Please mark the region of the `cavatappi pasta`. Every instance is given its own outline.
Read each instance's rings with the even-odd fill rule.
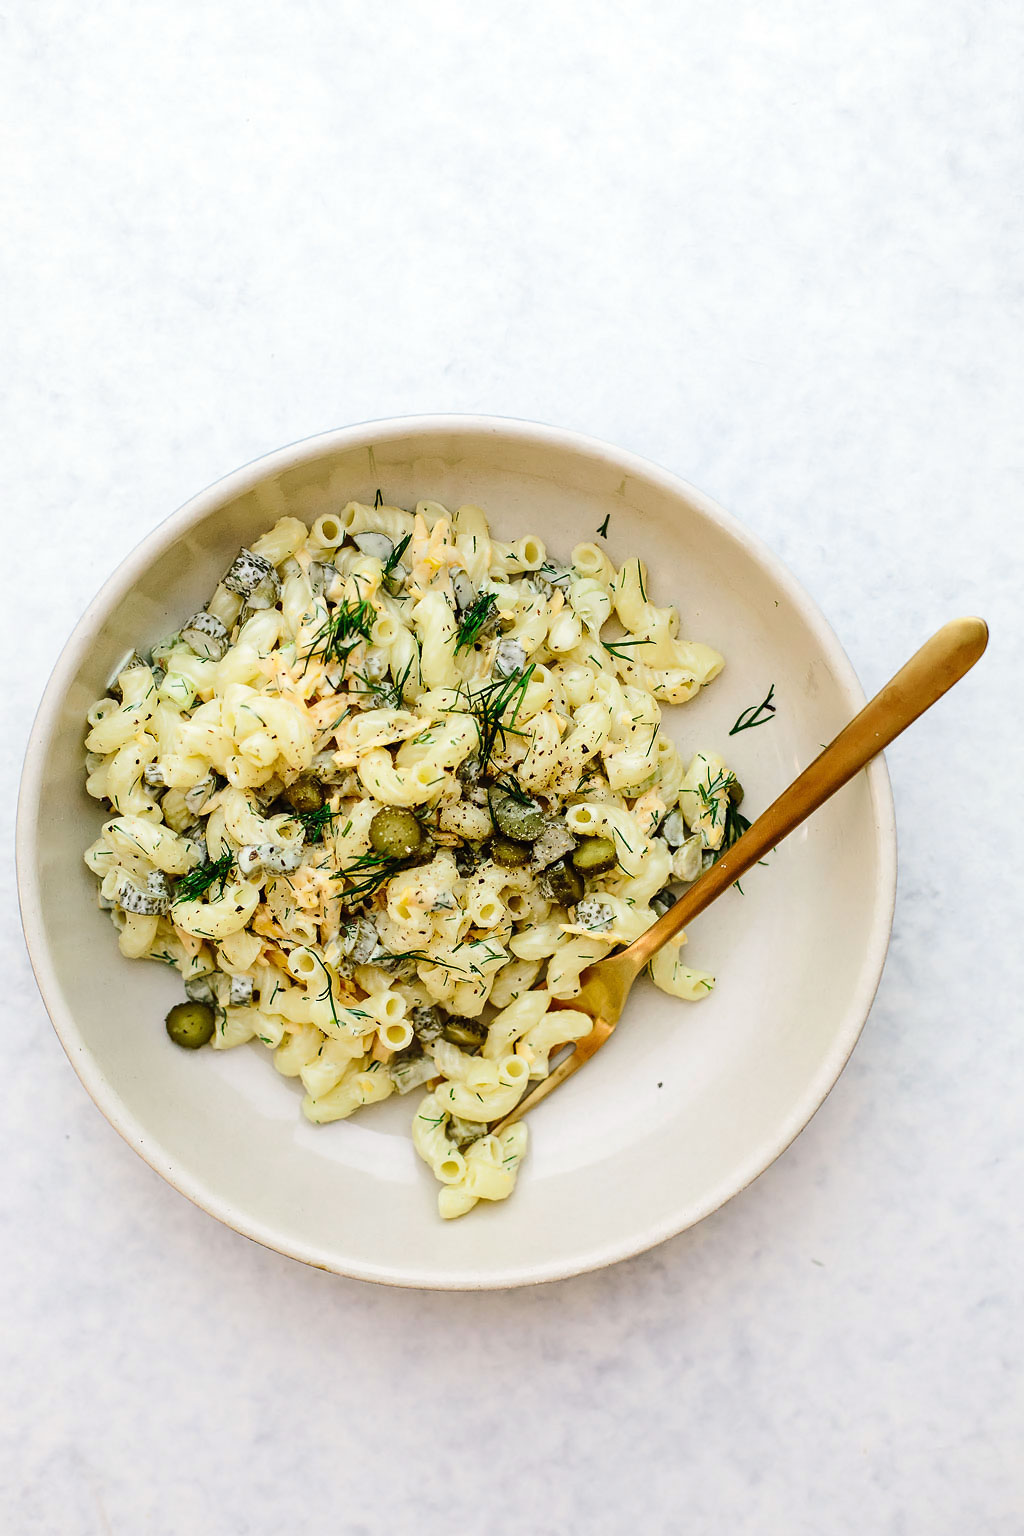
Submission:
[[[684,759],[661,729],[662,705],[683,703],[720,672],[723,657],[704,644],[680,639],[677,612],[650,600],[644,563],[634,558],[617,570],[594,543],[577,544],[567,565],[551,561],[540,538],[493,539],[481,508],[421,501],[414,511],[353,502],[311,526],[287,516],[238,554],[207,605],[147,655],[132,652],[88,714],[87,787],[112,813],[85,856],[126,957],[160,959],[181,971],[187,1000],[168,1014],[167,1031],[178,1044],[223,1049],[256,1039],[272,1051],[279,1072],[302,1080],[304,1114],[321,1125],[396,1094],[427,1088],[412,1117],[413,1143],[440,1182],[439,1213],[450,1218],[511,1193],[528,1138],[525,1123],[491,1134],[531,1082],[546,1076],[552,1051],[590,1028],[586,1015],[550,1003],[574,998],[584,967],[637,936],[730,840],[740,788],[724,761],[709,751]],[[679,940],[652,962],[653,983],[673,996],[696,1001],[713,987],[712,976],[681,963]]]

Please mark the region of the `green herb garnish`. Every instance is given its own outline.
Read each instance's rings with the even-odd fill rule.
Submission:
[[[307,667],[313,656],[320,656],[326,664],[335,661],[341,663],[343,669],[350,653],[360,641],[369,641],[376,615],[373,605],[367,601],[351,602],[343,601],[317,632],[304,659]]]
[[[494,593],[487,593],[479,596],[460,618],[456,636],[455,655],[464,649],[468,649],[476,642],[496,611],[497,599]]]
[[[411,534],[407,534],[393,549],[382,568],[382,573],[384,577],[393,575],[405,552],[411,540]]]
[[[711,826],[716,826],[722,803],[720,792],[728,789],[736,783],[736,776],[729,770],[720,770],[712,781],[709,774],[708,783],[698,782],[697,789],[703,803],[703,809],[709,813]],[[726,823],[727,827],[730,813],[737,815],[728,799],[726,805]]]
[[[536,665],[532,662],[527,668],[495,681],[467,695],[467,707],[463,712],[472,715],[478,734],[478,754],[481,774],[486,773],[490,759],[497,744],[504,750],[509,734],[522,734],[515,730],[515,722]],[[507,721],[505,716],[511,709],[511,716]]]
[[[356,859],[346,868],[335,873],[332,879],[346,879],[352,882],[350,888],[340,893],[341,901],[347,905],[357,904],[370,898],[389,880],[407,865],[407,861],[371,851],[367,851]]]
[[[468,976],[470,972],[461,967],[456,966],[420,950],[410,950],[401,952],[389,952],[388,961],[411,961],[428,965],[457,975]]]
[[[535,807],[536,803],[532,796],[510,775],[496,778],[495,786],[506,792],[519,805]]]
[[[234,856],[230,853],[225,853],[220,858],[191,870],[176,883],[174,900],[196,899],[208,892],[213,885],[219,882],[218,897],[222,896],[228,879],[234,867]]]
[[[300,823],[304,832],[304,839],[307,844],[322,843],[326,832],[333,826],[333,821],[339,813],[332,811],[329,805],[325,804],[311,811],[300,811],[293,813],[290,819]]]
[[[751,822],[735,807],[730,802],[726,808],[723,838],[719,849],[714,850],[713,862],[717,862],[742,836],[750,828]],[[738,879],[734,883],[737,890],[743,895],[743,890]]]
[[[325,986],[323,991],[315,995],[317,1001],[328,1001],[334,1023],[341,1028],[341,1022],[337,1015],[333,990],[333,979],[323,960],[311,949],[309,952],[324,973],[325,981]]]
[[[610,518],[610,514],[607,514],[601,525],[596,531],[597,535],[603,538],[607,538]]]
[[[730,736],[746,729],[753,728],[769,721],[776,712],[776,707],[772,702],[774,691],[774,684],[772,684],[766,697],[759,705],[750,707],[742,712],[728,733]]]
[[[414,661],[412,657],[404,669],[392,682],[386,679],[376,680],[371,679],[364,673],[356,673],[357,677],[364,684],[364,688],[349,688],[349,693],[365,693],[377,702],[378,707],[399,710],[404,707],[404,692],[409,680]]]
[[[635,659],[628,655],[623,655],[622,652],[637,646],[653,643],[650,638],[636,638],[631,640],[623,639],[610,642],[601,641],[603,648],[618,659],[632,663]]]

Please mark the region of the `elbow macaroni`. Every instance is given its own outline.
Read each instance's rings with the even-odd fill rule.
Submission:
[[[668,882],[691,878],[734,837],[734,777],[718,755],[700,751],[686,761],[662,731],[662,703],[686,700],[719,673],[723,658],[704,644],[680,639],[676,610],[652,603],[642,560],[616,567],[595,543],[578,543],[566,568],[551,564],[540,538],[496,541],[479,506],[449,509],[425,499],[414,510],[354,502],[307,525],[286,515],[238,556],[206,608],[183,626],[202,653],[177,633],[126,663],[88,713],[86,788],[111,811],[85,856],[126,958],[158,958],[178,970],[195,1007],[210,1014],[216,1050],[256,1040],[272,1052],[278,1072],[301,1080],[306,1118],[323,1125],[423,1084],[428,1088],[412,1119],[413,1145],[441,1183],[437,1209],[446,1220],[511,1193],[528,1139],[523,1123],[491,1134],[531,1081],[547,1076],[552,1051],[589,1031],[589,1016],[560,1004],[578,995],[582,969],[649,927]],[[661,990],[692,1002],[712,989],[714,978],[679,962],[681,939],[655,956],[650,975]],[[380,828],[397,815],[415,852],[395,853]],[[574,859],[596,840],[605,851],[584,884]],[[500,797],[510,797],[510,831],[496,838]],[[517,842],[515,808],[525,805],[535,821]]]

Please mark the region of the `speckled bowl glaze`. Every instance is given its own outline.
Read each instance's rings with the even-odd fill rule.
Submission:
[[[272,453],[201,492],[160,526],[115,570],[72,633],[48,685],[29,741],[19,806],[18,867],[24,927],[40,990],[69,1059],[104,1116],[153,1168],[199,1206],[248,1237],[307,1263],[366,1280],[421,1287],[499,1288],[565,1277],[631,1256],[694,1224],[749,1184],[790,1144],[829,1093],[857,1041],[880,977],[890,931],[896,870],[893,805],[886,767],[879,758],[690,929],[688,955],[719,978],[715,992],[700,1004],[679,1003],[642,984],[613,1040],[582,1073],[531,1116],[531,1146],[513,1199],[446,1224],[436,1214],[434,1182],[408,1139],[414,1096],[393,1099],[340,1124],[315,1128],[301,1117],[297,1085],[279,1076],[262,1046],[189,1054],[169,1044],[161,1019],[180,991],[173,971],[122,959],[81,857],[103,817],[83,788],[83,717],[116,660],[132,642],[154,642],[203,602],[238,548],[287,511],[309,520],[354,498],[411,505],[420,497],[482,504],[503,539],[536,531],[559,556],[606,525],[605,547],[615,563],[639,554],[649,564],[653,600],[678,604],[684,634],[716,646],[728,660],[722,675],[692,703],[666,712],[666,726],[684,750],[720,750],[745,785],[748,813],[765,806],[864,703],[856,675],[822,614],[778,559],[706,496],[657,466],[575,433],[503,419],[439,416],[373,422],[325,434]],[[741,711],[762,699],[772,683],[777,711],[768,725],[728,736]]]

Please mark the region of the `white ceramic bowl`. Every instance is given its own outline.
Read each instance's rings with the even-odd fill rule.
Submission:
[[[354,498],[411,505],[419,497],[483,504],[501,537],[536,531],[562,556],[608,519],[607,550],[616,563],[639,553],[649,564],[655,600],[678,603],[684,633],[721,649],[728,665],[712,687],[665,718],[680,744],[720,749],[745,785],[747,813],[760,811],[863,704],[863,692],[839,643],[817,608],[779,561],[707,497],[654,465],[578,434],[500,419],[440,416],[376,422],[323,435],[271,454],[205,490],[155,530],[110,577],[72,634],[47,687],[28,747],[19,811],[18,860],[23,918],[31,957],[47,1008],[73,1066],[104,1115],[153,1168],[208,1212],[255,1240],[314,1265],[363,1279],[425,1287],[496,1288],[562,1277],[632,1255],[701,1220],[761,1173],[803,1128],[834,1084],[864,1024],[884,962],[895,892],[895,823],[886,767],[878,759],[744,881],[745,893],[729,892],[691,927],[691,962],[718,975],[717,990],[698,1005],[675,1001],[642,984],[614,1038],[587,1069],[531,1116],[531,1147],[513,1199],[449,1224],[437,1218],[434,1182],[408,1140],[411,1099],[393,1099],[341,1124],[314,1128],[301,1118],[297,1086],[278,1076],[262,1046],[191,1054],[169,1044],[161,1020],[181,992],[174,972],[121,958],[81,856],[103,818],[82,787],[83,717],[118,657],[135,641],[154,642],[202,603],[238,548],[287,510],[309,520]],[[777,711],[770,724],[729,737],[729,726],[774,683]]]

